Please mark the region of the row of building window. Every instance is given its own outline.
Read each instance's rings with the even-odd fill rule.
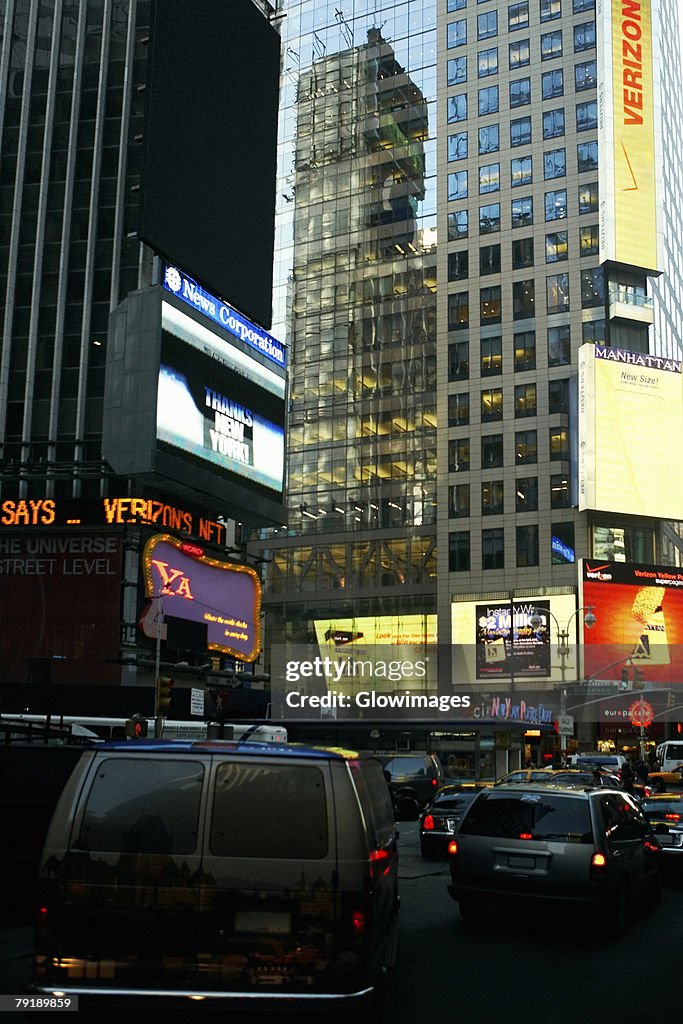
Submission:
[[[574,66],[574,91],[579,92],[597,88],[597,59],[591,58],[590,60],[577,62]],[[497,47],[490,47],[477,52],[477,79],[498,75],[499,71],[499,52]],[[455,58],[450,58],[447,64],[447,82],[450,87],[467,82],[467,56]],[[542,99],[564,94],[564,80],[563,69],[556,69],[561,72],[558,79],[555,71],[542,74]],[[528,60],[523,63],[529,64]]]
[[[549,222],[565,219],[569,214],[567,189],[555,189],[544,193],[544,221]],[[534,224],[534,204],[532,195],[511,199],[510,208],[510,227],[514,229]],[[501,231],[501,203],[489,203],[479,208],[479,235],[494,234]],[[469,237],[470,210],[465,209],[448,213],[448,241],[456,241]],[[580,215],[598,212],[598,186],[596,181],[578,187],[578,211]]]
[[[597,128],[597,100],[586,100],[575,104],[575,125],[577,133]],[[490,85],[478,90],[477,97],[477,116],[484,117],[500,111],[500,93],[498,85]],[[543,138],[551,138],[565,135],[565,107],[543,113]],[[469,105],[467,92],[447,97],[447,123],[465,122],[468,118]],[[531,141],[531,127],[530,122],[527,133],[524,119],[520,119],[518,127],[524,131],[511,132],[511,145],[520,145]],[[512,103],[513,87],[519,83],[510,83],[511,107],[527,104],[523,103]]]
[[[551,523],[549,561],[553,564],[572,564],[575,560],[574,524],[570,522]],[[505,568],[505,529],[501,527],[481,530],[481,566],[483,570]],[[535,566],[539,564],[539,527],[535,524],[515,526],[516,567]],[[471,540],[470,531],[449,532],[449,572],[469,572],[471,568]]]
[[[592,20],[576,24],[572,27],[573,53],[582,52],[596,47],[596,22]],[[541,60],[554,59],[563,56],[563,29],[557,28],[540,34],[540,48]],[[498,10],[492,10],[481,13],[477,16],[477,41],[483,41],[499,37]],[[530,64],[530,37],[510,41],[508,45],[508,63],[510,69]],[[454,49],[468,44],[468,22],[466,17],[447,23],[447,49]],[[514,27],[509,25],[509,32],[515,32],[529,27],[528,12],[526,20],[515,19]]]
[[[521,0],[521,2],[514,3],[508,7],[508,22],[509,30],[513,30],[512,25],[516,28],[528,23],[529,9],[529,0]],[[539,16],[541,22],[558,19],[562,14],[562,0],[538,0]],[[572,13],[576,14],[595,9],[595,0],[571,0]],[[446,0],[446,8],[448,13],[468,8],[468,0]],[[488,0],[476,0],[477,4],[488,2]],[[570,0],[565,0],[569,6]],[[526,16],[527,22],[523,22]]]
[[[570,311],[569,273],[561,273],[546,276],[546,311],[548,315]],[[599,267],[581,271],[581,308],[603,307],[605,303],[604,271]],[[529,319],[536,317],[535,294],[535,281],[530,279],[512,282],[512,315],[514,320]],[[479,289],[479,321],[481,325],[501,323],[503,314],[502,285],[493,285]],[[467,329],[470,325],[470,300],[469,291],[448,294],[448,330]]]
[[[559,148],[554,150],[546,151],[543,155],[543,180],[565,177],[567,172],[566,148]],[[509,185],[513,188],[531,184],[533,180],[533,159],[531,155],[510,159],[510,174]],[[484,164],[478,168],[478,191],[480,195],[500,191],[501,187],[501,178],[500,163]],[[469,185],[469,170],[449,171],[447,178],[447,196],[449,201],[460,200],[468,197]],[[594,171],[597,167],[597,142],[577,147],[588,155],[588,159],[583,159],[580,154],[579,172]]]
[[[547,328],[547,366],[552,367],[571,364],[571,333],[569,325],[559,325]],[[523,331],[513,333],[511,349],[513,360],[514,372],[535,370],[537,361],[536,331]],[[503,350],[503,339],[501,335],[480,338],[479,346],[480,358],[479,373],[481,377],[502,374],[504,365]],[[470,376],[470,342],[466,339],[451,342],[448,347],[448,381],[467,380]],[[604,321],[592,321],[594,329],[592,340],[604,333]]]
[[[514,465],[532,465],[538,463],[538,439],[536,429],[525,429],[514,433]],[[471,442],[469,437],[448,439],[448,472],[453,473],[469,472],[471,466]],[[504,434],[494,434],[481,436],[481,470],[502,467],[504,463]],[[564,454],[567,450],[566,445],[566,431],[561,427],[548,429],[550,461],[557,461],[558,453]]]
[[[515,385],[513,400],[514,416],[517,419],[537,416],[537,388],[535,383]],[[480,391],[480,419],[481,423],[499,421],[503,419],[504,407],[502,388],[491,388]],[[471,396],[467,391],[448,395],[448,427],[466,426],[470,424]],[[550,432],[550,443],[551,459],[565,458],[568,451],[566,444],[566,431],[560,428],[551,427]],[[550,412],[568,412],[567,408],[553,408]],[[554,398],[554,402],[561,406],[566,399]]]
[[[500,127],[498,123],[478,128],[477,134],[477,150],[478,156],[500,151]],[[449,163],[466,159],[469,155],[469,131],[463,130],[447,135],[447,156]],[[515,148],[532,143],[532,117],[528,115],[510,121],[510,147]],[[545,112],[542,119],[544,140],[565,135],[565,112],[563,107]],[[584,142],[577,145],[577,168],[582,172],[597,166],[597,142],[589,143]],[[580,105],[582,111],[577,110],[577,131],[597,127],[597,108],[595,104]],[[544,153],[544,173],[546,169],[546,157]],[[580,117],[582,127],[578,127]],[[566,166],[566,153],[563,161]],[[456,116],[453,120],[462,120]]]
[[[487,480],[480,483],[480,503],[481,515],[496,515],[505,513],[505,489],[503,480]],[[514,505],[516,513],[524,513],[538,510],[538,477],[523,477],[514,481]],[[469,518],[471,513],[471,487],[469,483],[450,485],[448,491],[448,508],[449,518]],[[552,474],[549,479],[550,508],[566,508],[571,506],[569,480],[566,474]]]
[[[545,263],[553,263],[567,261],[569,252],[569,233],[565,230],[545,234]],[[479,248],[478,271],[480,277],[501,273],[503,266],[501,259],[501,244],[493,243]],[[522,269],[534,266],[534,237],[529,237],[513,241],[511,245],[511,270]],[[448,253],[447,273],[449,282],[467,280],[470,276],[470,255],[468,249]],[[579,254],[583,257],[599,254],[599,227],[595,224],[580,227],[578,231]]]

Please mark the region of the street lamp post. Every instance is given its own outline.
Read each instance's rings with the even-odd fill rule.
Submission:
[[[566,713],[566,691],[565,687],[567,663],[567,659],[571,653],[571,649],[569,645],[570,627],[572,621],[579,612],[585,611],[584,622],[587,628],[592,628],[596,621],[596,617],[593,611],[593,606],[588,606],[577,608],[567,622],[563,629],[555,616],[548,608],[547,613],[555,623],[557,633],[558,649],[558,654],[561,660],[560,666],[561,676],[560,713],[563,717]],[[537,630],[544,625],[543,615],[547,612],[534,608],[529,620],[533,629]],[[563,766],[566,762],[567,736],[565,732],[560,732],[561,759]]]

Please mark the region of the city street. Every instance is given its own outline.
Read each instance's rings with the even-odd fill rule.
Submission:
[[[465,929],[455,904],[446,892],[447,864],[420,858],[416,823],[401,823],[401,942],[398,968],[390,979],[383,1023],[417,1024],[426,1019],[458,1019],[463,1021],[549,1024],[613,1024],[646,1016],[677,1020],[680,984],[680,923],[683,912],[683,884],[668,877],[662,903],[643,918],[633,922],[621,938],[582,929],[580,921],[570,927],[558,914],[492,919],[487,931],[472,934]],[[19,993],[29,974],[30,927],[0,931],[0,992]],[[285,1017],[259,1018],[285,1023]]]

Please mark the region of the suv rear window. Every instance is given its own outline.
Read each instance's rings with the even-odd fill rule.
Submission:
[[[319,768],[311,766],[233,763],[225,762],[218,766],[213,806],[210,845],[212,853],[223,856],[252,858],[319,859],[326,855],[328,848],[328,829],[326,795],[323,775]]]
[[[427,778],[432,778],[436,777],[436,770],[434,765],[430,759],[421,757],[398,756],[384,761],[384,769],[390,772],[392,781],[396,781],[403,778],[412,778],[417,776],[421,776]]]
[[[537,840],[546,840],[582,843],[591,843],[593,839],[590,812],[588,800],[550,794],[529,793],[511,794],[490,792],[481,794],[470,808],[460,827],[460,834],[487,836],[508,839],[527,837]]]

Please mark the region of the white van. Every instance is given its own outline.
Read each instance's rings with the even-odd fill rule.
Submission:
[[[350,752],[260,743],[145,740],[104,743],[84,753],[65,786],[48,831],[39,872],[39,923],[36,932],[33,991],[79,997],[79,1006],[182,1006],[189,1011],[210,1000],[216,1007],[285,1004],[288,1010],[321,1011],[328,1004],[375,1011],[385,967],[393,965],[398,927],[398,868],[397,835],[388,787],[379,761]]]
[[[623,755],[599,753],[600,752],[571,755],[568,759],[569,763],[574,767],[585,768],[593,768],[598,767],[618,774],[628,759]]]

